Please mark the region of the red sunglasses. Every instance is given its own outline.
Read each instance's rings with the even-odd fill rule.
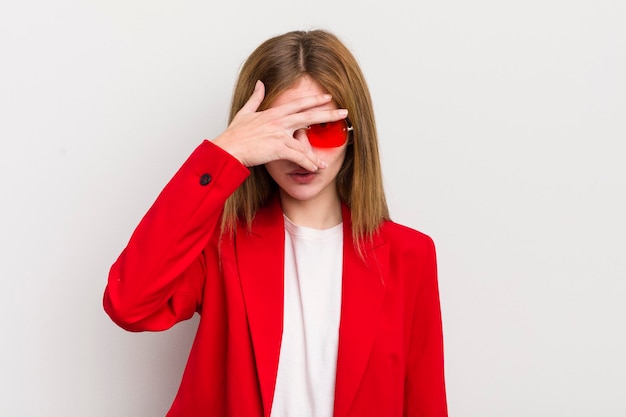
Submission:
[[[306,132],[310,145],[314,147],[323,148],[330,148],[339,147],[346,143],[349,135],[353,128],[348,119],[343,119],[337,121],[317,124],[307,127]]]

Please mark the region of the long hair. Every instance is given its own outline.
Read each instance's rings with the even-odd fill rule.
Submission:
[[[336,178],[336,186],[340,198],[351,210],[353,240],[360,251],[362,239],[371,237],[383,221],[389,217],[383,186],[374,113],[370,94],[363,75],[355,58],[342,42],[333,34],[322,30],[290,32],[270,39],[261,44],[250,56],[243,65],[234,91],[229,119],[230,122],[251,96],[257,79],[265,84],[266,95],[259,110],[267,109],[276,97],[294,85],[305,74],[316,80],[333,98],[339,108],[346,108],[353,127],[351,139],[352,143],[348,146],[344,162]],[[258,209],[264,206],[277,186],[263,166],[250,167],[251,174],[226,202],[222,220],[222,231],[234,231],[238,221],[244,221],[250,227]]]

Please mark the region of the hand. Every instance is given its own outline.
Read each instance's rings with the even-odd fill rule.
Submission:
[[[258,112],[258,108],[264,99],[265,89],[262,81],[257,81],[254,91],[248,101],[235,116],[226,130],[213,141],[236,158],[247,167],[254,166],[281,159],[291,161],[312,172],[328,165],[316,155],[309,144],[294,138],[295,131],[313,124],[339,120],[347,117],[347,109],[321,109],[317,108],[333,100],[330,95],[319,95],[299,98],[279,106]]]

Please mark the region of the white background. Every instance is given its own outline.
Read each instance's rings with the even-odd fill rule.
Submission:
[[[626,151],[626,2],[619,0],[556,0],[322,1],[301,3],[283,0],[236,2],[187,1],[35,0],[3,2],[0,8],[0,322],[0,416],[114,416],[127,417],[164,415],[174,397],[198,319],[159,334],[129,334],[114,326],[102,310],[101,299],[109,267],[125,245],[133,229],[167,180],[202,138],[213,138],[224,128],[234,79],[245,57],[265,38],[294,29],[326,28],[338,34],[358,57],[370,85],[378,119],[387,192],[393,219],[432,235],[438,245],[450,415],[460,417],[626,416],[626,241]]]

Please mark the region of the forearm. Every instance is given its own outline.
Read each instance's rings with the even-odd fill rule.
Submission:
[[[135,230],[128,244],[111,268],[104,298],[104,308],[115,322],[130,330],[157,330],[168,327],[178,321],[189,317],[201,300],[201,290],[206,268],[215,266],[204,266],[201,253],[219,226],[219,222],[225,201],[247,177],[249,171],[235,159],[212,143],[204,141],[189,157],[165,187]],[[154,323],[149,323],[149,318],[155,316]],[[138,327],[136,323],[145,323]]]

